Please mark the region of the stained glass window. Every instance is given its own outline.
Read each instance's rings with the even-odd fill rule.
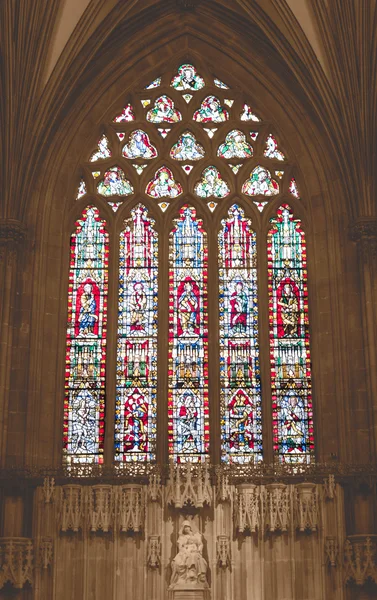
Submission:
[[[201,180],[196,184],[195,189],[195,193],[202,198],[206,198],[210,196],[213,196],[217,198],[224,198],[230,193],[230,189],[226,181],[222,177],[218,170],[213,166],[209,166],[203,171]]]
[[[170,236],[169,257],[169,380],[168,403],[168,435],[169,453],[177,462],[202,462],[208,456],[209,448],[208,358],[207,244],[206,234],[203,229],[201,220],[197,219],[195,209],[186,205],[182,209]]]
[[[98,149],[92,154],[90,158],[90,162],[94,162],[99,160],[104,159],[111,157],[111,152],[109,146],[109,142],[106,136],[104,135],[103,135],[98,142]]]
[[[216,97],[211,95],[205,98],[201,104],[200,109],[194,112],[193,119],[195,121],[204,123],[211,122],[218,123],[229,120],[229,114],[227,110],[221,106],[220,100]]]
[[[271,173],[263,167],[257,166],[252,172],[249,179],[243,184],[242,189],[242,193],[251,196],[262,195],[267,196],[271,196],[275,195],[279,193],[279,184],[271,177]]]
[[[227,159],[233,159],[234,158],[243,159],[252,157],[253,153],[252,146],[246,142],[246,137],[244,133],[238,130],[233,130],[228,133],[225,139],[225,142],[219,146],[217,154],[219,157]]]
[[[202,89],[205,85],[204,80],[201,76],[199,76],[196,69],[193,65],[189,64],[182,64],[178,69],[178,74],[174,76],[171,82],[171,87],[172,87],[179,91],[191,90],[194,91]]]
[[[219,239],[220,319],[220,352],[222,460],[226,462],[244,463],[261,461],[262,457],[261,388],[259,360],[258,331],[258,302],[256,233],[252,230],[250,220],[246,219],[242,209],[235,204],[230,208],[227,219],[223,219]]]
[[[266,148],[264,152],[264,156],[268,158],[275,159],[280,161],[284,161],[285,157],[283,153],[282,152],[278,150],[278,146],[277,142],[275,138],[271,133],[267,138],[266,143]]]
[[[125,227],[120,236],[119,279],[119,294],[116,391],[115,454],[116,461],[139,462],[155,460],[156,444],[156,404],[157,382],[157,312],[158,276],[158,241],[157,234],[153,228],[154,221],[149,218],[147,209],[139,203],[131,212],[131,218],[125,222]]]
[[[124,196],[128,195],[133,194],[133,188],[130,182],[126,178],[123,170],[118,167],[113,167],[109,169],[111,170],[105,172],[103,180],[98,184],[97,189],[99,194],[106,197],[118,195],[119,196]]]
[[[150,142],[148,134],[139,129],[134,131],[130,134],[128,143],[123,146],[122,154],[125,158],[132,159],[140,158],[147,159],[151,159],[157,157],[157,151],[155,147]]]
[[[119,115],[114,118],[113,122],[117,123],[122,122],[127,122],[135,120],[135,116],[133,108],[131,104],[127,104]]]
[[[165,197],[174,198],[178,196],[183,192],[183,188],[179,183],[175,181],[172,171],[168,167],[163,166],[156,172],[154,177],[148,184],[146,189],[146,193],[153,198],[160,198]]]
[[[195,161],[199,160],[205,156],[205,151],[202,145],[197,142],[195,135],[188,131],[185,131],[179,138],[176,144],[171,148],[170,155],[173,159],[180,161],[191,160]]]
[[[179,121],[182,119],[181,114],[175,107],[173,100],[167,96],[164,95],[156,99],[154,106],[147,114],[147,121],[154,123],[163,123],[161,122],[174,123]]]
[[[68,297],[68,316],[65,381],[64,420],[64,457],[66,464],[79,463],[103,463],[105,392],[106,344],[107,316],[108,264],[109,240],[105,222],[100,218],[98,209],[90,205],[84,210],[81,218],[76,223],[76,228],[71,237],[71,250]]]
[[[311,387],[311,371],[307,281],[307,263],[305,235],[300,220],[294,219],[292,211],[286,203],[279,208],[276,218],[271,219],[272,227],[268,234],[268,268],[269,314],[273,436],[274,451],[281,462],[292,463],[309,463],[314,451],[313,421]]]

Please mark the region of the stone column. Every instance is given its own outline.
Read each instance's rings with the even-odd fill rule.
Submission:
[[[363,325],[365,354],[366,376],[369,397],[371,453],[370,460],[376,460],[377,456],[377,352],[376,347],[377,325],[377,303],[376,299],[377,289],[377,217],[364,217],[357,220],[351,228],[351,239],[357,242],[359,251],[361,306]]]
[[[13,320],[13,315],[16,297],[16,284],[20,252],[26,233],[26,228],[21,222],[13,219],[0,219],[0,338],[0,468],[5,466],[7,435],[7,424],[11,362],[14,325]]]

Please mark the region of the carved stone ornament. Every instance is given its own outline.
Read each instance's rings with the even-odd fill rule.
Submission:
[[[348,537],[345,543],[344,554],[344,564],[345,582],[348,583],[352,581],[357,585],[363,585],[369,579],[377,583],[376,541],[377,535],[353,535]]]
[[[107,532],[112,528],[114,517],[114,493],[112,485],[94,485],[89,490],[89,525],[92,532],[100,531]]]
[[[210,482],[209,471],[208,465],[204,465],[198,464],[194,466],[190,463],[176,465],[170,464],[169,475],[166,492],[166,500],[168,504],[172,504],[177,508],[181,508],[185,506],[192,506],[196,508],[202,508],[204,504],[211,505],[212,501],[212,490]]]
[[[191,591],[192,593],[189,597],[197,598],[202,596],[195,595],[196,591],[208,590],[207,574],[208,566],[206,561],[203,556],[203,542],[201,533],[195,529],[192,521],[184,520],[178,532],[177,549],[178,551],[171,563],[171,580],[169,590],[183,592]]]
[[[51,565],[53,561],[53,542],[52,538],[42,538],[38,545],[38,566],[43,569],[47,569]]]
[[[161,479],[160,475],[156,474],[152,474],[149,478],[148,489],[148,497],[151,502],[154,502],[161,501],[162,497],[162,490]]]
[[[239,533],[244,533],[248,531],[253,534],[261,525],[261,512],[260,508],[261,494],[261,486],[257,486],[252,484],[242,484],[237,487],[237,492],[235,506],[235,519],[236,527]]]
[[[336,488],[335,477],[334,475],[330,475],[324,479],[324,489],[325,497],[330,500],[332,500],[335,498]]]
[[[333,536],[327,536],[325,539],[325,558],[327,562],[331,567],[335,567],[337,563],[338,558],[339,548],[338,540]]]
[[[226,502],[230,502],[232,497],[232,486],[229,481],[229,475],[224,473],[218,472],[216,474],[216,493],[217,501],[221,503]]]
[[[24,224],[19,221],[12,219],[0,219],[0,259],[4,261],[6,256],[9,264],[12,264],[17,254],[17,250],[26,237],[26,228]]]
[[[144,526],[145,510],[145,496],[143,486],[136,484],[126,484],[128,485],[121,486],[118,499],[118,512],[117,516],[121,533],[122,532],[131,532],[138,533],[142,531]]]
[[[316,531],[318,527],[319,517],[319,500],[316,486],[312,483],[301,483],[296,485],[295,504],[295,509],[296,525],[300,532],[304,532],[305,530]]]
[[[282,532],[286,532],[290,526],[292,517],[291,487],[280,483],[273,483],[266,486],[267,491],[265,517],[266,525],[270,532],[274,532],[279,530]]]
[[[85,500],[85,495],[86,489],[79,485],[64,485],[61,489],[61,508],[60,513],[61,529],[64,533],[70,530],[77,533],[83,524],[83,520]]]
[[[148,567],[151,569],[156,569],[160,567],[161,561],[161,545],[160,536],[156,535],[151,535],[148,539],[147,562]]]
[[[351,239],[356,242],[360,248],[362,256],[364,260],[370,259],[374,260],[377,256],[377,217],[365,217],[363,218],[359,218],[351,227]]]
[[[43,487],[43,492],[44,500],[46,504],[52,502],[53,500],[55,488],[55,482],[54,478],[50,477],[46,477],[44,478]]]
[[[229,536],[225,535],[218,535],[217,538],[216,550],[217,560],[217,564],[219,568],[224,569],[231,567],[231,545]]]
[[[0,589],[8,582],[15,588],[22,589],[26,582],[33,583],[33,543],[31,539],[27,538],[0,538]]]

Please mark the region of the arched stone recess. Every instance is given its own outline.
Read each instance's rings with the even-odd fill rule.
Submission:
[[[224,80],[238,97],[247,99],[263,120],[267,131],[275,134],[289,159],[288,166],[294,170],[311,233],[307,235],[310,260],[311,322],[315,323],[321,312],[332,316],[325,343],[313,336],[313,358],[316,393],[317,442],[320,458],[325,459],[331,452],[331,440],[345,448],[343,433],[334,432],[327,417],[328,403],[323,404],[320,398],[324,395],[337,403],[339,416],[347,396],[344,369],[329,340],[341,333],[340,312],[334,312],[328,288],[329,282],[335,279],[339,258],[322,250],[327,244],[328,227],[337,236],[337,219],[334,215],[335,204],[331,200],[328,186],[333,184],[326,175],[331,157],[321,151],[325,134],[315,115],[305,113],[303,91],[254,23],[241,26],[240,18],[232,21],[233,33],[225,22],[226,11],[215,15],[208,7],[200,21],[189,15],[185,19],[184,33],[172,26],[176,13],[157,12],[155,22],[143,21],[143,39],[140,35],[141,21],[147,16],[143,13],[118,26],[98,53],[91,57],[77,82],[49,123],[49,145],[39,185],[30,202],[29,215],[38,232],[38,239],[33,283],[35,292],[47,277],[52,289],[58,290],[59,300],[51,310],[48,295],[36,294],[32,317],[32,353],[35,357],[29,369],[30,392],[27,420],[28,432],[26,462],[34,462],[42,447],[54,447],[53,462],[58,466],[61,455],[61,399],[64,347],[63,343],[66,319],[66,257],[60,224],[64,216],[75,206],[75,194],[81,175],[80,169],[88,167],[87,159],[106,126],[128,101],[132,102],[133,94],[163,72],[172,72],[183,62],[191,62],[201,71]],[[109,227],[112,232],[134,200],[126,199],[118,215],[111,215]],[[50,337],[46,344],[46,332],[35,324],[52,311]],[[267,215],[253,217],[253,224],[260,228],[259,245],[265,231]],[[41,360],[54,366],[44,380],[40,378]],[[146,168],[139,180],[144,187],[155,166]],[[152,138],[161,153],[168,142],[156,135]],[[188,106],[198,108],[205,94],[200,91]],[[48,259],[46,248],[59,248],[53,264]],[[230,177],[229,167],[218,159],[211,161]],[[170,209],[158,217],[157,223],[161,228],[171,214]],[[232,126],[229,121],[218,137],[219,145]],[[186,176],[170,161],[175,174],[182,180]],[[228,206],[240,193],[235,190],[226,200]],[[207,213],[208,223],[218,222],[216,210],[212,216]],[[317,295],[315,282],[320,279],[322,283],[321,297]],[[199,178],[201,167],[197,164],[191,173]],[[331,381],[321,375],[325,372],[337,374]],[[112,416],[108,415],[107,428],[112,430]],[[130,180],[137,181],[137,175],[128,170]],[[155,162],[158,166],[167,161],[160,156]],[[113,303],[117,291],[114,286],[108,293],[113,296]],[[261,248],[259,254],[262,265],[265,259]],[[157,90],[151,90],[151,99],[157,96]],[[191,131],[196,131],[197,125],[192,123]],[[296,204],[290,196],[290,204],[294,208]],[[184,127],[178,126],[176,131],[183,132]],[[51,108],[55,100],[51,92]],[[126,158],[120,166],[125,168]]]

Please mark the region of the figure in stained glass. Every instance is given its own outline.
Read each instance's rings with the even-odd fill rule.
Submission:
[[[98,296],[99,298],[99,289],[95,282],[88,278],[78,289],[77,296],[78,310],[76,311],[77,321],[75,328],[78,337],[93,337],[97,336],[99,315],[98,313],[99,309]]]
[[[199,302],[199,292],[198,287],[195,281],[188,277],[180,283],[178,290],[178,336],[187,336],[197,335],[199,330],[197,325]]]
[[[219,146],[217,154],[219,157],[227,159],[238,158],[251,158],[253,154],[253,149],[251,145],[246,142],[246,136],[242,131],[238,130],[231,130],[227,135],[224,143]]]
[[[279,186],[278,182],[272,179],[271,174],[268,170],[261,166],[256,166],[250,175],[250,179],[246,180],[242,187],[242,193],[251,196],[262,195],[267,196],[271,196],[275,195],[279,193]]]
[[[299,296],[299,291],[294,283],[289,280],[284,280],[280,285],[277,291],[277,299],[278,309],[277,313],[278,327],[278,333],[279,337],[289,337],[298,335],[299,309],[299,304],[298,300]]]
[[[205,156],[205,151],[203,147],[197,142],[195,136],[190,132],[186,130],[179,138],[177,142],[171,149],[170,154],[171,158],[181,161],[190,160],[194,161],[199,160]]]
[[[301,455],[307,452],[307,441],[308,433],[306,423],[305,404],[296,391],[290,390],[281,398],[280,413],[279,417],[281,424],[281,433],[280,450],[282,454],[291,455]]]
[[[245,335],[246,334],[247,324],[248,296],[244,289],[244,283],[241,281],[237,281],[235,285],[235,290],[231,293],[230,300],[231,313],[230,314],[230,326],[233,332]]]
[[[199,90],[203,88],[205,84],[203,78],[197,74],[197,70],[193,65],[189,64],[182,64],[178,69],[178,74],[174,76],[171,82],[171,87],[172,87],[179,91],[190,90],[194,91]]]
[[[170,236],[169,315],[169,382],[168,405],[169,422],[168,427],[169,454],[178,462],[187,461],[199,462],[205,459],[209,449],[208,412],[208,343],[207,286],[207,256],[206,237],[192,207],[184,206]]]
[[[155,177],[149,182],[146,189],[146,193],[153,198],[158,198],[167,197],[174,198],[180,195],[183,191],[182,187],[179,182],[175,181],[172,171],[168,167],[163,166],[155,173]]]
[[[139,203],[131,212],[131,217],[125,223],[125,227],[120,236],[119,293],[119,309],[117,355],[116,402],[115,431],[115,460],[125,462],[147,462],[155,459],[156,445],[156,396],[157,374],[157,279],[158,270],[157,234],[154,230],[154,221],[149,218],[147,209]]]
[[[130,105],[132,104],[127,104],[119,115],[114,118],[113,122],[117,123],[122,122],[127,122],[134,121],[135,119],[134,111],[132,106]]]
[[[105,383],[108,265],[108,234],[104,227],[106,222],[100,220],[97,207],[89,206],[83,212],[82,218],[76,222],[76,229],[71,238],[71,259],[69,280],[68,313],[65,386],[66,392],[64,410],[64,454],[66,463],[101,463],[103,450]]]
[[[254,448],[254,435],[253,412],[254,407],[252,402],[245,392],[241,389],[239,389],[228,404],[229,418],[229,452],[235,454],[237,453],[242,454],[246,452],[252,452]]]
[[[307,271],[305,236],[299,220],[295,219],[288,205],[284,204],[278,209],[276,218],[271,219],[272,227],[268,234],[268,265],[269,307],[272,405],[274,449],[281,462],[310,463],[314,449],[311,388],[310,340],[308,326]]]
[[[226,181],[222,179],[221,175],[218,170],[214,166],[210,166],[203,171],[201,180],[195,185],[194,191],[199,197],[206,198],[210,196],[213,196],[217,198],[224,198],[230,193],[230,189]]]
[[[256,462],[262,460],[261,407],[261,390],[259,362],[256,252],[256,237],[249,220],[245,218],[242,209],[236,204],[229,209],[228,218],[223,220],[219,236],[220,316],[220,372],[221,390],[220,394],[222,453],[222,461],[234,463]]]
[[[103,135],[98,142],[98,149],[92,154],[90,158],[90,162],[93,162],[111,157],[111,151],[109,147],[109,142],[106,136],[104,135]]]
[[[122,152],[123,156],[129,159],[143,158],[144,159],[151,159],[157,157],[157,151],[155,147],[150,142],[148,134],[139,129],[134,131],[130,135],[128,143],[124,146]]]
[[[166,95],[162,95],[156,99],[155,103],[153,108],[148,111],[146,118],[148,122],[155,123],[160,123],[164,122],[171,123],[176,123],[182,119],[181,114],[175,107],[173,100]]]
[[[97,189],[99,194],[106,197],[117,195],[122,196],[133,194],[134,190],[130,182],[126,178],[123,170],[118,167],[114,167],[105,172],[103,180],[98,183]]]
[[[202,101],[200,109],[194,112],[193,119],[195,121],[203,123],[213,122],[214,123],[220,123],[229,120],[229,112],[225,108],[221,106],[220,100],[212,95],[207,97]]]

